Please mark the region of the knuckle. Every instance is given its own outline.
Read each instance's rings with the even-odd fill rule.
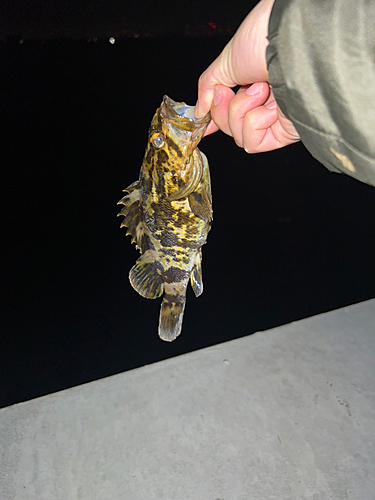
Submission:
[[[234,117],[235,116],[237,115],[240,109],[241,104],[237,98],[236,100],[236,95],[230,102],[228,107],[228,111],[229,115]]]
[[[244,128],[251,130],[253,130],[257,127],[255,127],[256,123],[256,117],[254,112],[253,111],[255,110],[250,110],[245,114],[244,121]]]

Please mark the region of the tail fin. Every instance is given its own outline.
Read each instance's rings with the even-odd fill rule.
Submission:
[[[161,339],[165,341],[174,341],[181,332],[183,317],[185,305],[185,300],[178,302],[174,301],[170,301],[169,299],[164,297],[162,303],[160,312],[159,323],[159,328],[158,332]]]

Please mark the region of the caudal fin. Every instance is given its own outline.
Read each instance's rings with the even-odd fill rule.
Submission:
[[[159,321],[159,328],[158,332],[161,339],[165,341],[174,341],[181,332],[183,317],[185,305],[185,301],[181,302],[174,302],[164,298],[163,299],[161,306]]]

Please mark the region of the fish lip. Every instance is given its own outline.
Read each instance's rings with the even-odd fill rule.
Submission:
[[[194,114],[195,110],[195,106],[190,106],[183,102],[177,102],[166,95],[164,95],[162,103],[160,107],[161,118],[175,129],[177,128],[183,131],[190,132],[189,136],[189,141],[195,142],[196,139],[200,140],[203,134],[211,120],[210,112],[201,118],[196,118]]]
[[[196,118],[194,114],[195,106],[190,106],[183,102],[177,102],[172,99],[166,95],[164,95],[162,105],[163,113],[167,119],[176,119],[186,121],[187,123],[199,125],[205,123],[209,123],[211,118],[209,113],[201,118]]]

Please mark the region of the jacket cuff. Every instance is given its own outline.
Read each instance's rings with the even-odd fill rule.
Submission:
[[[286,105],[286,86],[284,81],[283,74],[278,52],[278,34],[280,22],[284,12],[289,6],[291,0],[283,0],[281,1],[275,0],[271,13],[269,23],[268,38],[269,44],[266,50],[266,57],[270,83],[272,82],[271,86],[276,99],[277,99],[277,103],[286,117],[290,119]]]

